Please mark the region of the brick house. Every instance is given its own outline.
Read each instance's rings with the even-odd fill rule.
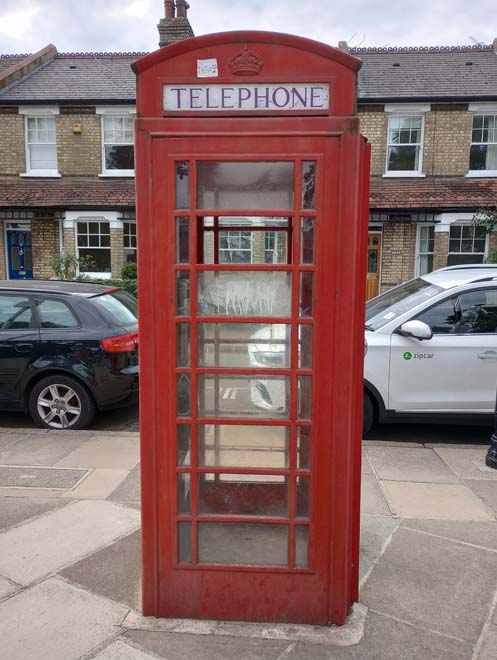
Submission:
[[[95,260],[91,272],[100,277],[119,276],[124,261],[136,259],[136,230],[134,206],[133,119],[135,104],[135,80],[129,64],[143,54],[59,54],[52,44],[32,56],[0,56],[0,277],[47,277],[53,274],[47,262],[51,254],[63,251]],[[490,251],[497,249],[497,240],[470,226],[473,213],[481,207],[497,207],[497,39],[492,46],[382,49],[350,49],[364,61],[359,77],[358,106],[362,130],[372,144],[368,293],[369,297],[416,275],[452,263],[482,262]],[[159,22],[160,46],[192,36],[185,0],[166,1],[166,16]]]

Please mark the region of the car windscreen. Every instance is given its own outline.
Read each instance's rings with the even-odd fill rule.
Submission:
[[[421,278],[417,278],[392,289],[369,301],[366,305],[366,323],[367,329],[373,330],[377,330],[400,315],[438,294],[444,289],[436,284],[432,284]]]
[[[137,324],[137,302],[135,298],[122,290],[119,290],[92,297],[92,301],[98,306],[105,310],[118,324],[125,326]]]

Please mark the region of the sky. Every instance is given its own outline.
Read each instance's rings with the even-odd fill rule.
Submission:
[[[194,0],[190,0],[189,20],[196,35],[238,29],[270,30],[297,34],[335,45],[343,39],[353,46],[406,46],[490,44],[497,35],[497,25],[494,0],[378,0]],[[157,23],[164,13],[163,0],[0,0],[0,53],[33,53],[50,43],[54,43],[59,52],[152,51],[158,47]]]

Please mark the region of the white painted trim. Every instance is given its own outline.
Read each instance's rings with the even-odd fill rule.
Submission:
[[[60,108],[57,106],[18,106],[18,113],[22,115],[36,116],[59,115],[60,113]]]
[[[107,272],[88,272],[82,271],[78,273],[78,274],[82,276],[97,279],[110,279],[112,278],[112,274]]]
[[[419,277],[420,263],[420,255],[421,257],[420,248],[420,243],[421,227],[435,227],[435,234],[436,232],[436,225],[433,223],[418,223],[417,226],[416,238],[415,249],[415,266],[414,273],[415,277]],[[433,257],[435,253],[435,250],[433,250]],[[431,254],[429,253],[422,253],[425,254]]]
[[[121,219],[117,219],[119,220],[110,220],[110,229],[123,229],[123,220]]]
[[[119,218],[119,211],[102,211],[96,210],[94,211],[66,211],[64,222],[69,221],[77,222],[79,220],[83,222],[93,221],[98,222],[108,222],[117,221]]]
[[[130,115],[136,114],[136,108],[121,106],[125,110],[118,112],[119,107],[103,108],[97,109],[96,113],[101,115],[100,121],[101,143],[101,173],[97,176],[102,177],[135,177],[135,170],[120,170],[116,169],[110,170],[106,169],[105,164],[105,153],[104,130],[104,120],[105,116],[122,116],[127,114]],[[133,129],[133,135],[134,133],[134,127]],[[133,150],[134,148],[134,142],[133,144]]]
[[[75,222],[74,220],[70,220],[66,218],[64,218],[62,223],[63,229],[74,229],[75,227]]]
[[[34,170],[23,173],[20,173],[19,176],[25,178],[61,178],[61,174],[55,170]]]
[[[101,178],[124,178],[122,177],[135,178],[135,170],[106,170],[98,175]]]
[[[459,224],[472,221],[472,214],[465,212],[447,212],[443,213],[435,214],[435,221],[444,225],[449,225],[455,222],[459,221]],[[440,224],[436,224],[437,229]]]
[[[61,176],[58,171],[58,156],[57,133],[57,126],[55,126],[55,150],[57,170],[39,170],[31,169],[29,145],[28,144],[28,122],[29,118],[43,116],[58,114],[59,113],[51,113],[43,112],[45,113],[33,114],[27,114],[24,118],[24,135],[25,157],[26,173],[19,174],[22,177],[39,177],[58,178]]]
[[[387,171],[381,176],[384,178],[425,178],[427,175],[419,171]],[[421,159],[422,153],[420,153],[420,161]],[[421,147],[420,150],[421,152]]]
[[[485,113],[497,113],[497,104],[494,102],[481,102],[479,103],[470,103],[468,106],[468,112]]]
[[[136,106],[121,106],[118,105],[114,106],[104,106],[96,107],[96,115],[115,115],[119,116],[128,114],[132,115],[136,114]]]
[[[389,143],[389,128],[390,120],[402,113],[397,113],[393,114],[388,118],[387,127],[386,146],[385,169],[384,177],[406,177],[423,178],[426,176],[423,172],[424,146],[425,122],[425,115],[419,112],[410,112],[405,114],[410,115],[420,115],[422,120],[421,131],[421,137],[419,146],[420,150],[419,155],[419,165],[417,170],[401,171],[388,171]]]
[[[497,170],[469,170],[465,175],[465,177],[472,178],[484,178],[497,177]]]
[[[406,114],[416,114],[429,112],[431,109],[431,105],[424,103],[401,103],[397,104],[385,104],[384,109],[385,113]]]

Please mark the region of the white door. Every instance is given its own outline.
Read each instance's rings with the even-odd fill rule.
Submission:
[[[432,339],[421,341],[396,334],[392,335],[389,392],[389,409],[399,411],[455,411],[492,412],[495,406],[497,379],[497,289],[475,289],[445,299],[415,317],[431,326],[434,333]]]

